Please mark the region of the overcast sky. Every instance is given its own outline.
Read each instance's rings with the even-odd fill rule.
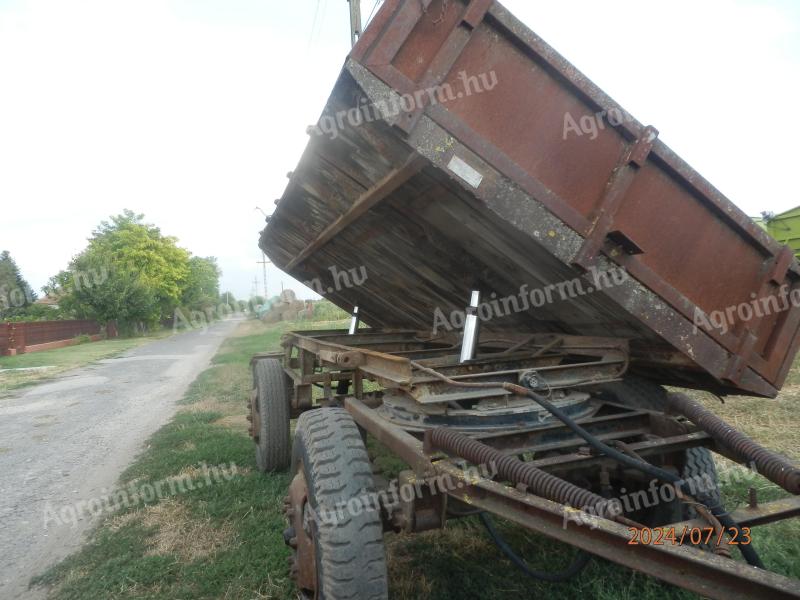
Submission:
[[[317,120],[350,46],[347,0],[0,0],[0,248],[9,250],[34,288],[39,288],[85,247],[86,239],[100,221],[127,208],[140,212],[196,255],[216,255],[224,272],[222,288],[247,297],[261,272],[257,236],[264,223],[256,205],[271,213],[307,141],[306,127]],[[778,212],[800,204],[796,181],[800,162],[800,1],[674,0],[670,2],[570,0],[506,0],[503,4],[641,121],[659,128],[661,138],[747,213]],[[271,294],[285,284],[309,298],[310,293],[271,266],[267,276]],[[375,0],[363,0],[365,21]]]

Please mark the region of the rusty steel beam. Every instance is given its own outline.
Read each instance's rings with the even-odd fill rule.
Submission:
[[[283,270],[288,272],[325,245],[341,232],[424,168],[427,161],[421,155],[413,153],[403,165],[392,171],[359,197],[345,213],[341,215],[321,232],[317,237],[289,262]]]
[[[739,526],[754,527],[771,523],[800,515],[800,496],[793,496],[758,505],[753,507],[747,506],[736,510],[731,513],[731,517]],[[707,527],[708,523],[703,520],[686,520],[669,526],[677,529],[699,527]]]
[[[346,342],[351,345],[357,345],[393,341],[412,340],[421,333],[415,330],[383,330],[360,329],[357,333],[350,335],[347,333],[347,329],[327,329],[325,330],[301,331],[297,334],[307,334],[317,338],[335,342]]]
[[[356,398],[347,397],[344,404],[345,408],[356,422],[410,466],[418,476],[431,476],[435,471],[429,458],[424,454],[422,442],[413,436],[382,418],[372,409]]]
[[[698,446],[714,446],[713,441],[709,435],[703,432],[696,432],[652,440],[628,443],[627,446],[641,456],[649,456],[655,454],[665,454],[679,451]],[[569,469],[577,467],[587,467],[606,462],[617,463],[605,456],[589,455],[578,453],[572,453],[530,461],[533,465],[544,470],[551,469]]]
[[[370,349],[399,356],[406,356],[413,357],[419,354],[423,356],[440,354],[452,349],[455,345],[451,342],[442,342],[439,338],[433,339],[426,339],[427,332],[420,332],[412,330],[384,330],[372,331],[360,329],[355,333],[351,335],[345,330],[327,330],[301,331],[296,333],[328,342],[366,349]]]
[[[496,371],[476,372],[458,375],[448,375],[452,379],[458,381],[474,381],[487,380],[506,381],[510,379],[515,382],[520,373],[530,370],[534,370],[546,381],[548,389],[576,388],[582,386],[596,385],[602,383],[618,380],[621,375],[620,365],[626,366],[624,359],[617,361],[600,361],[589,363],[572,364],[536,367],[530,366]],[[421,404],[433,404],[451,401],[450,393],[446,392],[442,394],[436,393],[439,388],[450,389],[450,387],[440,383],[435,378],[422,376],[414,379],[414,386],[420,386],[420,392],[412,394],[417,402]],[[486,394],[498,395],[502,390],[499,384],[495,391],[487,389]]]
[[[357,354],[358,369],[387,387],[395,387],[411,384],[411,365],[407,359],[389,354],[330,342],[297,333],[291,333],[284,336],[282,343],[284,346],[291,345],[311,353],[329,362],[336,362],[338,358],[345,354],[351,359],[356,359]]]
[[[622,525],[483,478],[476,479],[451,463],[450,459],[433,461],[425,452],[423,443],[401,429],[388,423],[363,403],[353,398],[346,398],[345,407],[357,423],[413,468],[417,474],[427,476],[446,476],[450,478],[449,494],[460,501],[492,513],[528,529],[603,557],[617,563],[710,598],[750,600],[756,598],[785,599],[800,599],[800,584],[795,580],[687,546],[630,545],[630,530]],[[750,517],[752,523],[776,520],[796,514],[798,508],[794,500],[774,506],[766,505]]]
[[[631,534],[628,528],[617,523],[484,479],[477,480],[466,477],[463,471],[446,461],[439,461],[434,465],[437,472],[459,482],[458,491],[452,495],[464,503],[485,510],[528,529],[582,549],[622,565],[710,598],[723,600],[784,599],[800,599],[800,584],[795,580],[687,546],[655,545],[629,545]]]

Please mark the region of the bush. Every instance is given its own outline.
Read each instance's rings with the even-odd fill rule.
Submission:
[[[61,320],[70,320],[75,318],[71,312],[62,308],[58,308],[46,305],[38,304],[31,304],[20,308],[15,309],[13,316],[6,317],[1,321],[16,322],[56,321]]]
[[[314,302],[313,321],[335,321],[349,318],[351,315],[328,300],[325,299]]]

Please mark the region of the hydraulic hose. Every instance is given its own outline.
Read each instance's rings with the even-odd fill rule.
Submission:
[[[580,426],[567,415],[545,398],[529,389],[511,384],[505,384],[513,387],[515,392],[521,392],[533,399],[596,450],[620,463],[644,472],[658,479],[672,484],[681,489],[684,482],[680,476],[642,460],[631,457],[605,444]],[[738,525],[720,503],[715,501],[703,491],[695,495],[699,501],[706,505],[712,513],[727,530],[734,530],[737,534],[737,538],[742,534]],[[751,565],[763,569],[764,566],[758,554],[751,544],[739,544],[738,546],[745,560]]]
[[[479,517],[493,541],[501,551],[516,566],[529,577],[539,580],[554,583],[559,583],[569,581],[579,574],[591,561],[592,555],[581,550],[576,556],[568,567],[562,571],[552,572],[541,571],[532,569],[520,556],[516,554],[495,527],[492,519],[486,512],[480,512]]]
[[[452,379],[434,370],[412,361],[412,366],[426,373],[457,387],[474,388],[493,388],[500,387],[516,395],[528,396],[549,412],[597,451],[622,464],[649,474],[653,477],[672,484],[682,491],[683,480],[677,475],[644,461],[627,455],[607,445],[585,430],[546,398],[529,389],[519,385],[507,382],[465,382]],[[742,532],[738,525],[720,503],[716,502],[703,491],[696,495],[698,500],[707,506],[712,513],[726,529],[735,531],[738,539]],[[739,544],[738,547],[748,564],[763,569],[764,565],[752,545]]]

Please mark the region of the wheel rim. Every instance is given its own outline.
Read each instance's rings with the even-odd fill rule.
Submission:
[[[304,597],[317,599],[319,595],[317,590],[316,549],[314,539],[314,525],[313,512],[308,499],[308,490],[302,462],[289,487],[289,495],[284,499],[285,511],[289,526],[284,532],[284,540],[293,552],[290,558],[290,570],[292,578]]]
[[[249,432],[255,443],[260,443],[261,420],[259,406],[258,390],[254,388],[251,393],[250,402],[249,401],[250,414],[248,420],[250,421]]]

